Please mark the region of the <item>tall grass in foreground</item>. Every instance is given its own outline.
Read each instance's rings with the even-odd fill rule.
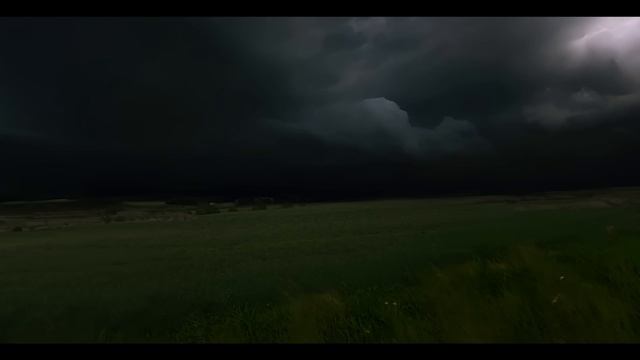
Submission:
[[[328,342],[332,343],[409,342],[634,342],[640,340],[640,271],[635,264],[623,260],[593,256],[573,256],[536,247],[516,247],[497,256],[434,269],[416,277],[414,285],[387,289],[371,288],[353,292],[337,291],[293,297],[281,304],[251,305],[236,306],[220,315],[194,314],[175,337],[179,342]]]

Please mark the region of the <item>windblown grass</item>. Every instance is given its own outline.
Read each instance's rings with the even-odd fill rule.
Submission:
[[[176,340],[183,342],[242,342],[365,343],[388,342],[410,343],[417,342],[634,342],[640,340],[640,268],[629,261],[598,262],[595,267],[592,259],[573,257],[536,247],[513,247],[506,253],[492,259],[473,260],[460,264],[432,269],[421,274],[414,285],[386,289],[370,288],[361,291],[308,294],[293,298],[277,306],[236,308],[221,317],[195,316],[178,333]]]

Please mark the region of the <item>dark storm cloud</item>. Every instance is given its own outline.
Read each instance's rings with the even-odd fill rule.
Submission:
[[[277,97],[278,79],[267,65],[251,62],[250,56],[217,34],[203,33],[193,22],[177,20],[52,19],[48,20],[6,20],[2,22],[3,43],[2,70],[5,88],[12,92],[13,110],[21,116],[13,119],[14,125],[73,141],[97,141],[136,149],[190,145],[202,140],[199,135],[221,137],[211,127],[230,132],[245,127],[260,115],[268,114],[273,97]]]
[[[378,189],[406,186],[414,191],[448,185],[521,183],[588,182],[592,167],[604,170],[630,168],[640,142],[637,120],[640,110],[640,23],[637,19],[561,18],[322,18],[54,19],[0,19],[0,148],[12,170],[0,183],[4,196],[16,195],[17,187],[67,192],[113,186],[114,191],[175,190],[232,191],[279,191],[288,186],[295,191],[347,191],[355,187]],[[640,175],[630,169],[628,178]]]

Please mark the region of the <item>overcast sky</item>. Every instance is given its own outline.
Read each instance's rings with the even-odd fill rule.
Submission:
[[[148,18],[0,19],[0,151],[3,163],[0,179],[0,198],[107,195],[202,194],[239,196],[253,194],[290,194],[337,197],[347,196],[412,195],[449,192],[513,190],[639,184],[640,118],[640,18],[404,18]]]

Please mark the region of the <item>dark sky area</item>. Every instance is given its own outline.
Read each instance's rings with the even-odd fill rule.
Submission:
[[[329,198],[426,195],[462,192],[502,192],[640,184],[640,22],[636,18],[203,18],[0,18],[0,199],[90,196],[260,195]]]

